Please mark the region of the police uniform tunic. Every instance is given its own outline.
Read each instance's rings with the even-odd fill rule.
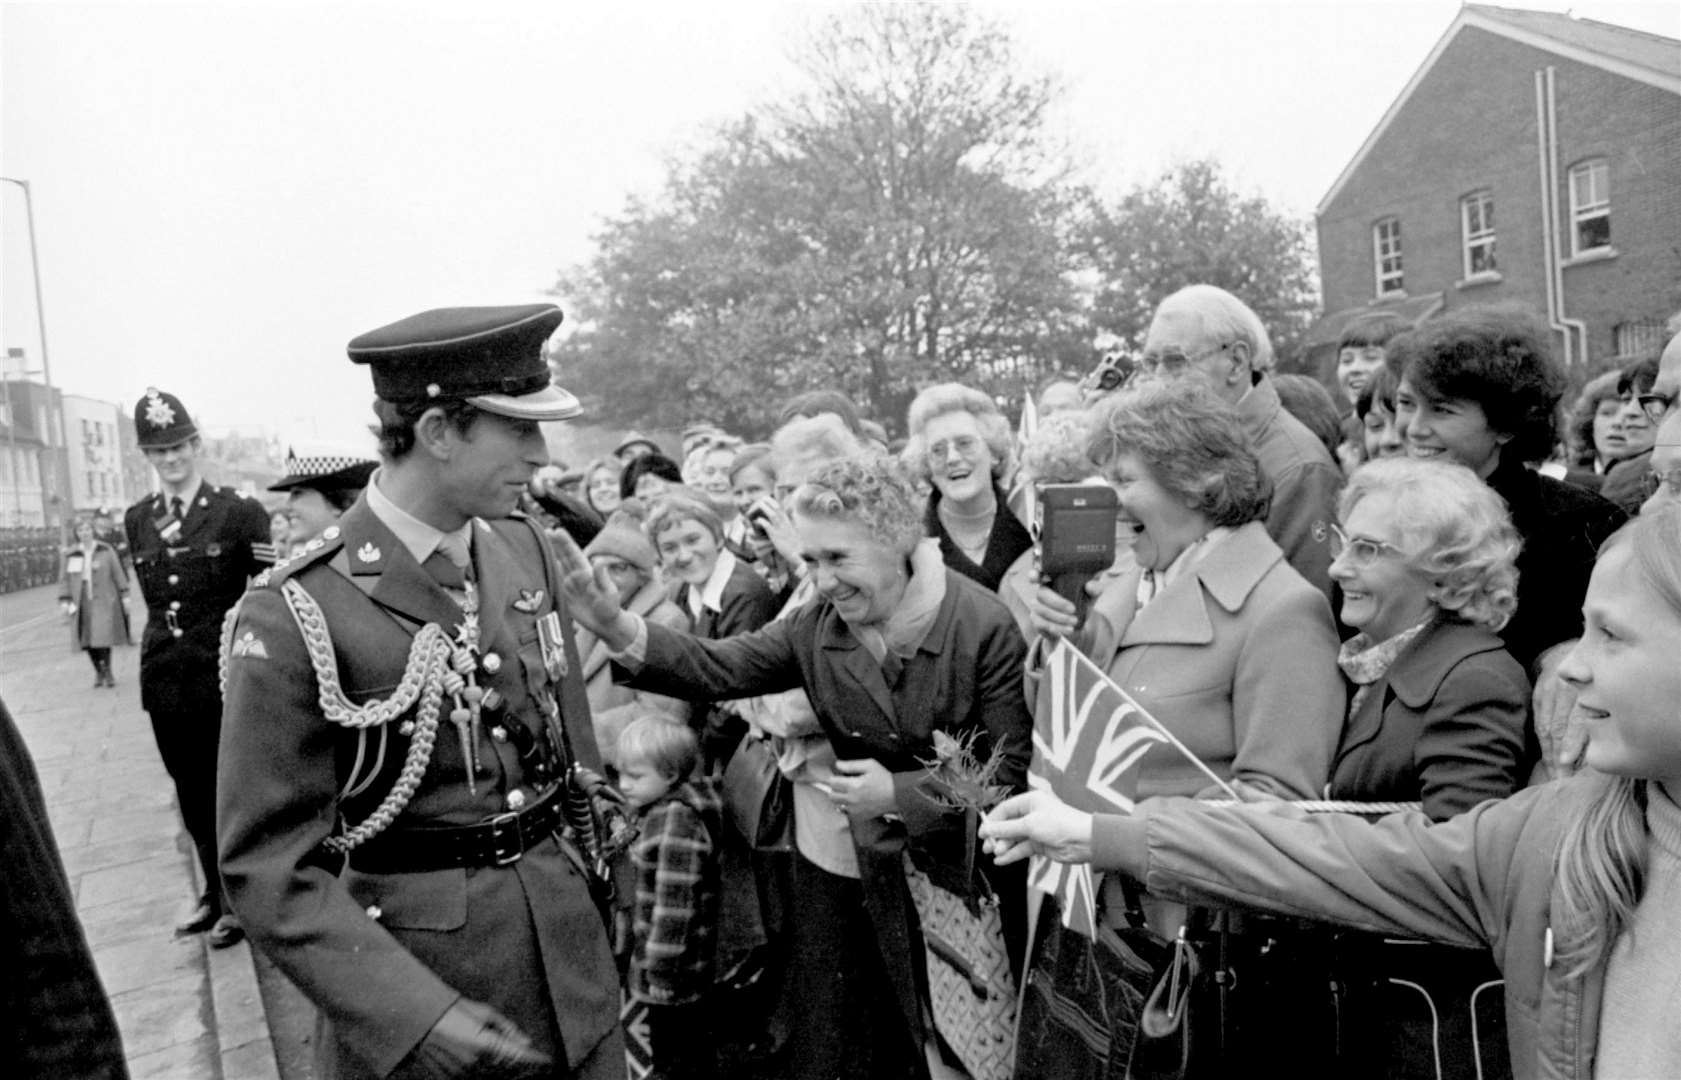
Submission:
[[[618,976],[584,866],[571,842],[551,832],[501,865],[425,866],[439,828],[471,826],[539,804],[569,765],[556,731],[588,732],[589,716],[566,615],[553,592],[548,549],[530,522],[517,518],[470,526],[480,634],[475,680],[487,693],[474,745],[479,767],[472,774],[445,695],[424,770],[406,803],[384,829],[350,850],[345,870],[327,845],[372,816],[403,776],[416,740],[426,737],[423,697],[401,714],[360,731],[329,718],[321,677],[294,606],[301,586],[330,638],[330,679],[356,707],[397,694],[417,635],[429,624],[453,631],[463,620],[462,600],[446,591],[370,508],[365,494],[321,540],[249,591],[228,633],[219,815],[222,868],[231,904],[253,939],[319,1007],[321,1076],[382,1077],[402,1063],[459,995],[487,1003],[517,1024],[564,1074],[623,1075],[622,1043],[617,1028]]]
[[[139,665],[141,704],[150,716],[160,755],[174,782],[184,823],[197,848],[211,903],[215,907],[214,812],[216,757],[222,703],[217,672],[220,629],[227,612],[238,600],[250,579],[273,563],[268,516],[259,503],[228,488],[203,482],[183,507],[183,521],[174,520],[166,493],[150,496],[135,503],[125,513],[124,526],[137,580],[148,610]]]

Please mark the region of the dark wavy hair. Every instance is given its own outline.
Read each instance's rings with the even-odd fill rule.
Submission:
[[[1371,346],[1385,347],[1393,338],[1410,329],[1410,324],[1403,317],[1391,312],[1379,312],[1365,315],[1351,321],[1340,334],[1337,351],[1350,347],[1361,348]]]
[[[415,446],[415,425],[428,409],[441,408],[448,423],[459,432],[466,434],[481,413],[480,409],[463,399],[446,399],[397,404],[376,398],[372,406],[379,423],[377,434],[379,452],[384,459],[391,461],[402,460]]]
[[[1524,462],[1542,460],[1550,454],[1558,436],[1558,407],[1568,383],[1553,358],[1546,329],[1527,311],[1509,307],[1476,306],[1453,311],[1389,341],[1389,362],[1415,391],[1431,400],[1463,399],[1479,405],[1491,429],[1509,438],[1502,452]]]
[[[642,475],[651,474],[666,480],[673,485],[681,485],[683,481],[680,467],[674,460],[656,451],[635,458],[626,464],[620,476],[621,499],[634,497],[637,482]]]

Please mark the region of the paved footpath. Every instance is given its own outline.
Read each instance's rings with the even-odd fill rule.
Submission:
[[[93,689],[93,671],[84,653],[71,649],[69,627],[58,611],[54,586],[0,596],[0,690],[26,740],[40,775],[51,821],[99,972],[115,1011],[133,1080],[275,1080],[279,1073],[248,944],[210,951],[202,935],[175,937],[172,926],[199,891],[196,864],[176,810],[173,787],[158,756],[147,716],[140,707],[137,676],[138,648],[121,648],[112,653],[117,689]],[[131,603],[137,637],[144,611],[137,599]]]

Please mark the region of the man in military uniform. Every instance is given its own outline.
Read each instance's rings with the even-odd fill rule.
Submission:
[[[598,900],[602,855],[584,787],[599,762],[567,613],[560,604],[547,540],[514,506],[548,453],[537,422],[577,416],[577,400],[553,384],[540,350],[562,315],[550,305],[429,311],[356,338],[349,355],[373,370],[382,463],[362,497],[319,539],[251,588],[225,636],[227,693],[221,760],[219,819],[223,875],[231,902],[253,939],[319,1008],[321,1073],[336,1077],[559,1076],[623,1077],[618,980]]]
[[[179,807],[203,872],[205,889],[191,913],[176,928],[183,933],[209,932],[213,947],[232,945],[242,937],[237,921],[223,910],[215,854],[215,801],[216,759],[222,703],[218,680],[218,645],[223,619],[245,590],[249,578],[274,562],[267,512],[254,500],[203,480],[198,468],[202,447],[195,424],[177,396],[149,388],[134,410],[138,445],[158,475],[161,490],[129,507],[123,522],[130,556],[149,613],[139,656],[142,706],[150,716],[160,755],[175,785]]]

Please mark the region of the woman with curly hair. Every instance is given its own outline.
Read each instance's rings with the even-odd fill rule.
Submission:
[[[1019,957],[1024,879],[983,877],[971,860],[974,825],[962,802],[927,763],[937,760],[936,737],[973,741],[982,761],[997,751],[996,785],[1018,791],[1025,783],[1032,727],[1020,675],[1026,646],[998,596],[944,566],[934,543],[923,538],[921,492],[899,464],[889,459],[852,458],[810,471],[792,497],[792,518],[817,599],[750,634],[712,642],[647,622],[622,609],[615,589],[564,537],[556,541],[564,590],[576,618],[607,642],[638,686],[672,696],[715,699],[759,695],[803,687],[838,758],[825,792],[849,819],[859,874],[857,881],[830,874],[827,898],[802,900],[796,921],[822,923],[845,944],[821,987],[794,986],[798,1003],[791,1076],[924,1079],[944,1068],[941,1044],[927,1023],[929,978],[918,916],[907,881],[905,858],[953,892],[1000,896],[1008,940]]]
[[[917,477],[933,485],[926,506],[926,534],[938,539],[944,564],[995,591],[1008,567],[1033,544],[1029,533],[1009,509],[1001,484],[1010,471],[1013,451],[1012,433],[1007,420],[991,397],[977,390],[953,382],[929,387],[919,393],[910,406],[907,423],[909,437],[902,459]]]
[[[1456,464],[1393,458],[1370,463],[1355,472],[1341,496],[1340,525],[1334,527],[1332,577],[1342,585],[1342,621],[1359,632],[1341,647],[1339,662],[1352,693],[1349,714],[1332,768],[1329,792],[1332,798],[1368,801],[1422,801],[1425,814],[1440,821],[1487,799],[1506,797],[1523,785],[1524,736],[1530,693],[1528,678],[1497,636],[1515,609],[1517,539],[1501,501],[1467,469]]]
[[[1586,772],[1485,803],[1442,823],[1420,814],[1392,814],[1373,822],[1347,814],[1300,814],[1253,806],[1212,807],[1185,800],[1163,800],[1128,815],[1085,814],[1041,790],[1012,798],[994,811],[980,831],[1001,864],[1035,855],[1129,873],[1170,896],[1193,892],[1272,911],[1490,950],[1505,979],[1505,1038],[1517,1080],[1681,1076],[1681,991],[1675,978],[1681,923],[1681,665],[1681,506],[1648,509],[1603,546],[1585,594],[1585,631],[1559,666],[1587,723]]]

